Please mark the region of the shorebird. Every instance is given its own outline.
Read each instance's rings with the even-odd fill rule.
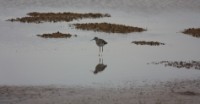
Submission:
[[[95,40],[96,42],[96,44],[99,48],[99,52],[101,52],[102,51],[103,53],[103,46],[107,44],[108,43],[104,40],[97,37],[93,37],[95,38],[90,41]],[[102,49],[102,50],[101,51],[101,49]]]

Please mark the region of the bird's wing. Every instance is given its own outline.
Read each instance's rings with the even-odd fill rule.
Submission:
[[[102,39],[101,39],[105,45],[106,44],[108,43],[104,40]]]

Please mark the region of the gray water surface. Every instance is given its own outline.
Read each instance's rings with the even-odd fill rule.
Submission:
[[[198,11],[200,6],[200,0],[150,0],[139,0],[141,1],[133,0],[56,0],[58,1],[50,0],[1,0],[0,3],[0,55],[0,85],[70,85],[91,86],[95,85],[118,86],[127,85],[131,83],[138,84],[145,82],[150,83],[160,81],[167,81],[180,79],[196,79],[200,77],[200,71],[198,70],[178,69],[170,67],[165,67],[161,65],[157,65],[146,64],[155,61],[162,61],[166,60],[173,61],[188,61],[192,60],[199,61],[200,57],[200,42],[198,38],[196,38],[182,34],[181,31],[187,28],[200,26],[200,14]],[[85,19],[71,22],[32,24],[4,21],[11,18],[26,16],[26,13],[33,11],[44,12],[79,12],[83,13],[88,12],[98,12],[111,14],[112,18],[90,19]],[[70,24],[77,23],[86,23],[88,22],[106,22],[123,24],[142,27],[148,30],[142,33],[118,34],[112,34],[97,32],[77,30],[69,26]],[[35,36],[38,34],[56,32],[59,31],[78,35],[78,37],[73,37],[69,39],[45,39]],[[138,46],[130,42],[138,40],[150,40],[164,42],[167,45],[161,46]],[[104,49],[102,56],[99,56],[98,48],[94,41],[89,41],[96,36],[102,38],[108,42]],[[102,71],[96,74],[93,73],[96,67],[100,62],[101,60],[107,67]]]

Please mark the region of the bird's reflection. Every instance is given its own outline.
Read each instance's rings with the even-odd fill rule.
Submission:
[[[107,65],[103,64],[103,58],[101,57],[99,57],[99,62],[96,66],[94,71],[93,72],[94,74],[98,74],[100,72],[104,71],[106,69]]]

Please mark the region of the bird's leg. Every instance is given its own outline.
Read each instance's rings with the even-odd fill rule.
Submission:
[[[99,52],[101,52],[101,47],[99,47]]]
[[[103,45],[102,47],[102,53],[103,51]]]
[[[100,58],[101,56],[102,51],[101,53],[101,47],[99,47],[99,54]]]
[[[100,55],[101,51],[100,53],[101,49],[99,46],[99,57]]]

